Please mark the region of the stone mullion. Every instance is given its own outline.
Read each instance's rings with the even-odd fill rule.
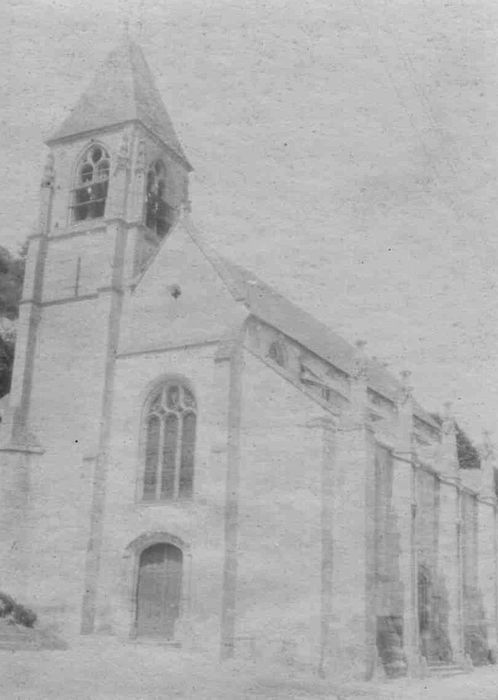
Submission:
[[[174,483],[174,497],[178,499],[179,492],[179,488],[181,464],[181,457],[183,441],[183,413],[178,411],[175,414],[177,418],[177,439],[175,447],[175,460]]]
[[[158,451],[156,469],[156,478],[155,499],[156,501],[161,498],[162,486],[162,478],[164,462],[164,452],[165,430],[165,414],[158,415],[160,428],[159,432]]]

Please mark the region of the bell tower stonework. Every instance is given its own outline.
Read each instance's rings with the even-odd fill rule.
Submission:
[[[93,626],[93,585],[99,565],[98,537],[104,494],[99,485],[103,483],[114,377],[114,368],[124,289],[130,286],[174,225],[182,209],[189,207],[188,176],[191,170],[140,48],[127,37],[114,49],[57,132],[47,142],[49,151],[41,184],[41,204],[37,230],[30,236],[9,409],[2,429],[1,460],[2,496],[0,506],[0,559],[4,568],[3,586],[19,592],[27,579],[40,582],[29,593],[40,609],[60,605],[61,597],[54,580],[64,580],[64,571],[78,569],[85,584],[83,617],[73,623],[90,631]],[[70,590],[70,583],[63,597],[67,610],[77,610],[82,590]]]

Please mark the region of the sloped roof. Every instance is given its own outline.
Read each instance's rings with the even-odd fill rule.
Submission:
[[[251,272],[225,258],[219,257],[224,269],[230,280],[225,279],[232,285],[232,293],[245,304],[248,309],[255,317],[276,328],[337,368],[349,374],[354,371],[355,348],[348,342],[325,325],[281,295]],[[377,361],[368,358],[367,363],[368,387],[395,402],[402,384]],[[434,427],[439,427],[434,420],[418,403],[414,402],[414,414]]]
[[[252,273],[240,266],[222,257],[224,267],[237,287],[238,294],[252,314],[268,324],[277,328],[286,335],[293,338],[316,354],[345,372],[349,373],[353,371],[353,347],[341,337],[288,300],[271,287],[259,279]]]
[[[191,168],[180,143],[141,49],[129,37],[125,37],[117,47],[111,51],[91,82],[61,126],[47,142],[49,143],[75,135],[100,129],[104,127],[137,120],[150,130]]]
[[[205,242],[188,217],[182,220],[190,236],[215,268],[236,301],[242,302],[253,315],[262,321],[276,328],[340,370],[348,374],[353,373],[356,350],[354,346],[305,311],[288,300],[267,284],[263,282],[253,273],[221,256]],[[395,402],[401,387],[401,382],[376,360],[367,359],[368,387]],[[438,429],[438,425],[427,411],[414,400],[414,415]]]

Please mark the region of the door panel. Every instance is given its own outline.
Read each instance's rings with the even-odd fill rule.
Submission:
[[[137,591],[137,635],[142,636],[169,639],[174,639],[175,624],[180,614],[182,567],[182,553],[180,549],[172,545],[164,543],[154,545],[143,551],[140,558]]]

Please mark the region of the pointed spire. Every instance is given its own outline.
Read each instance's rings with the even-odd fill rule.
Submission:
[[[46,142],[49,144],[65,138],[95,131],[110,126],[138,120],[153,133],[191,169],[155,83],[142,51],[130,38],[126,30],[122,39],[118,46],[110,52],[91,83],[56,133]]]

